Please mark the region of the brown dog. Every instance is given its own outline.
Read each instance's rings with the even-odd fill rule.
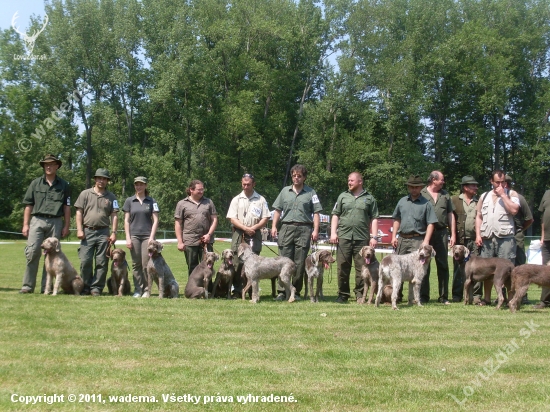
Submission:
[[[491,279],[498,296],[498,303],[496,309],[500,309],[504,301],[504,297],[501,289],[505,285],[510,292],[511,277],[510,278],[514,265],[508,259],[498,258],[483,258],[471,255],[469,249],[462,245],[455,245],[453,248],[453,257],[459,264],[465,276],[464,289],[464,305],[473,304],[473,289],[475,282],[484,281],[484,298],[485,302],[491,302]]]
[[[170,298],[178,298],[179,294],[179,286],[174,276],[161,253],[163,249],[163,245],[159,242],[155,240],[149,240],[148,245],[149,261],[147,267],[147,277],[148,287],[147,291],[143,294],[142,298],[149,298],[152,290],[152,285],[153,281],[157,284],[159,291],[159,298],[169,297]]]
[[[309,289],[311,303],[315,303],[319,301],[319,298],[323,299],[322,287],[324,270],[329,268],[331,263],[335,263],[335,259],[332,256],[330,251],[327,250],[315,251],[305,259],[305,269],[307,276],[307,285]],[[317,279],[316,289],[314,294],[313,285],[315,279]],[[306,287],[305,296],[307,296],[308,291]]]
[[[59,240],[54,237],[49,237],[43,241],[41,247],[44,251],[45,259],[45,269],[47,274],[46,285],[44,294],[48,295],[51,290],[53,278],[55,278],[55,284],[53,288],[53,296],[57,295],[60,285],[64,292],[69,294],[80,295],[84,287],[83,281],[65,255],[61,250]]]
[[[233,253],[231,249],[225,249],[222,253],[222,261],[221,265],[216,274],[212,294],[213,298],[226,296],[227,299],[231,299],[231,291],[233,282],[233,278],[235,275],[235,268],[233,262]]]
[[[203,256],[203,260],[196,266],[190,275],[185,290],[185,297],[192,299],[198,299],[203,297],[208,300],[208,286],[214,274],[214,262],[219,259],[219,254],[212,252],[205,252]]]
[[[511,312],[514,312],[520,308],[522,299],[530,285],[532,283],[542,287],[550,287],[550,261],[546,266],[531,264],[525,264],[514,268],[511,274],[511,293],[513,296],[509,303],[509,308]]]
[[[364,260],[363,267],[362,265],[361,273],[364,283],[363,297],[357,301],[360,304],[364,304],[366,299],[369,288],[370,286],[370,291],[367,304],[371,304],[373,297],[378,291],[379,267],[379,263],[376,258],[375,249],[369,246],[365,246],[360,250],[360,255]]]
[[[111,253],[112,262],[111,267],[111,277],[107,281],[107,285],[109,292],[109,294],[117,296],[129,295],[131,292],[131,287],[128,276],[128,265],[125,258],[126,253],[123,249],[116,248]]]

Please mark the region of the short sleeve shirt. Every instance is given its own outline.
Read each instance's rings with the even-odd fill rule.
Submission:
[[[410,195],[400,199],[393,213],[392,218],[395,220],[400,220],[400,226],[398,232],[405,234],[417,233],[421,235],[425,235],[428,224],[434,224],[438,222],[438,220],[431,203],[426,198],[421,195],[417,199],[413,201]]]
[[[106,227],[110,226],[110,215],[119,211],[119,206],[116,197],[112,192],[105,190],[105,192],[100,195],[95,192],[94,187],[81,192],[76,201],[74,206],[78,209],[81,209],[83,214],[83,222],[84,226],[99,227]]]
[[[370,237],[370,228],[371,220],[379,218],[377,203],[374,197],[365,190],[359,196],[355,197],[351,192],[347,191],[340,194],[334,207],[332,214],[339,217],[337,233],[339,238],[351,240],[368,240]]]
[[[182,224],[182,239],[185,245],[196,246],[200,245],[200,238],[204,235],[208,233],[211,225],[213,216],[217,215],[216,209],[212,201],[208,198],[203,197],[198,204],[194,203],[189,197],[187,197],[177,203],[174,217],[181,220]],[[214,241],[213,236],[210,238]]]
[[[421,195],[431,202],[438,221],[435,225],[435,229],[443,229],[449,227],[448,214],[454,211],[454,205],[452,204],[451,197],[444,189],[440,191],[437,197],[437,201],[435,201],[425,186],[421,191]]]
[[[158,205],[154,199],[148,196],[145,197],[141,203],[135,194],[131,197],[127,198],[122,209],[125,213],[129,213],[130,231],[130,236],[150,236],[153,224],[153,213],[159,213],[159,209]]]
[[[542,212],[542,222],[544,225],[544,237],[545,241],[550,241],[550,190],[546,190],[544,194],[539,207],[539,211]]]
[[[59,217],[63,215],[63,205],[70,206],[71,189],[69,183],[57,176],[50,187],[44,175],[32,181],[27,190],[22,204],[33,206],[32,215],[47,215]]]
[[[250,198],[246,197],[244,191],[232,199],[226,218],[231,219],[236,219],[247,227],[250,227],[256,224],[262,219],[270,216],[270,214],[267,202],[264,197],[259,195],[255,190]]]
[[[275,209],[283,212],[282,223],[313,223],[313,214],[322,211],[322,207],[315,191],[308,186],[304,185],[300,193],[296,194],[291,185],[283,188],[274,202],[273,207]]]

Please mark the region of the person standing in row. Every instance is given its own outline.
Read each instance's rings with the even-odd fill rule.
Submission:
[[[262,230],[265,226],[270,218],[270,213],[267,202],[264,197],[257,193],[255,190],[256,181],[253,175],[248,173],[243,175],[241,180],[242,192],[233,198],[231,202],[226,216],[230,221],[234,230],[232,236],[231,248],[234,254],[235,269],[235,279],[233,280],[234,294],[240,296],[242,289],[241,275],[243,264],[238,257],[238,247],[244,238],[245,243],[252,241],[252,250],[255,254],[259,255],[262,249]]]
[[[542,214],[541,219],[541,246],[542,264],[547,265],[550,260],[550,190],[546,190],[540,203],[539,210]],[[542,287],[540,302],[532,307],[536,309],[543,309],[550,306],[550,288],[546,287]]]
[[[115,243],[117,230],[119,205],[115,195],[106,188],[111,179],[108,169],[99,168],[94,175],[95,186],[81,192],[75,203],[76,213],[77,236],[81,241],[79,252],[81,276],[84,282],[84,289],[83,294],[90,294],[94,296],[100,296],[105,285],[108,268],[108,260],[106,253],[109,245]],[[93,267],[95,259],[95,270]],[[109,236],[110,227],[111,231]]]
[[[296,295],[299,299],[303,285],[305,269],[305,260],[308,254],[311,241],[317,242],[319,233],[320,213],[322,207],[316,192],[310,187],[304,184],[307,177],[307,170],[303,165],[297,164],[291,168],[292,185],[283,188],[273,204],[274,212],[271,234],[274,240],[278,236],[279,255],[291,258],[296,264],[296,275],[293,281],[293,285],[296,290]],[[277,300],[284,300],[286,295],[279,284]],[[279,219],[281,224],[280,233],[278,229]]]
[[[44,171],[44,175],[33,180],[27,190],[23,202],[25,206],[22,233],[28,240],[25,248],[26,264],[22,287],[19,293],[34,293],[38,269],[42,252],[41,246],[43,241],[49,237],[55,237],[59,239],[68,235],[69,231],[71,213],[70,208],[70,201],[71,189],[69,183],[57,176],[57,170],[62,166],[62,162],[55,155],[49,154],[38,162]],[[41,294],[44,290],[46,279],[44,267],[41,284]]]
[[[203,245],[206,245],[208,251],[213,251],[214,234],[218,221],[217,211],[212,201],[208,198],[204,197],[204,184],[199,180],[192,180],[186,191],[188,196],[178,202],[175,212],[175,232],[178,242],[177,246],[178,250],[184,252],[188,268],[188,276],[192,273],[194,269],[201,262],[203,255]]]
[[[378,208],[375,198],[363,188],[363,179],[360,173],[354,172],[348,176],[348,190],[340,194],[332,212],[331,231],[330,243],[338,245],[337,259],[338,293],[337,303],[344,303],[348,301],[350,294],[350,274],[353,259],[355,270],[355,287],[354,292],[357,300],[361,299],[364,287],[364,281],[361,275],[363,261],[360,252],[363,246],[376,247],[377,243],[376,237],[370,237],[372,221],[372,233],[378,234]]]
[[[147,264],[149,259],[148,252],[148,242],[155,239],[156,233],[159,223],[159,208],[157,203],[149,194],[147,187],[147,177],[139,176],[134,179],[135,194],[127,198],[123,206],[124,218],[124,225],[126,240],[126,245],[130,251],[132,259],[132,264],[134,287],[134,298],[141,297],[144,293],[148,291],[147,268]]]
[[[451,248],[454,246],[456,238],[456,226],[453,211],[454,207],[449,194],[443,188],[445,183],[443,173],[439,171],[432,171],[429,176],[427,186],[421,190],[421,195],[427,199],[432,205],[438,220],[434,225],[434,230],[430,240],[430,244],[436,253],[435,258],[437,270],[438,282],[438,302],[442,303],[446,305],[450,304],[448,297],[449,271],[448,259],[449,229],[451,234],[450,239],[450,244]],[[422,301],[428,302],[430,298],[430,268],[422,282],[420,293]]]

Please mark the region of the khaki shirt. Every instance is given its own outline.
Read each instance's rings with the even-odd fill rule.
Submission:
[[[236,219],[247,227],[251,227],[258,223],[261,219],[270,217],[270,214],[267,202],[264,197],[259,195],[255,190],[249,199],[245,194],[243,190],[240,194],[233,198],[226,216],[229,219]]]
[[[273,208],[282,212],[281,223],[309,223],[313,224],[313,214],[322,211],[322,207],[315,191],[307,185],[304,185],[300,193],[296,194],[291,186],[284,187],[273,204]]]
[[[466,215],[465,226],[465,237],[471,239],[475,239],[476,237],[475,225],[476,219],[477,201],[479,200],[475,196],[471,201],[469,206],[464,200],[464,195],[460,193],[459,197],[462,201],[464,210]]]
[[[421,195],[431,202],[438,220],[435,224],[435,229],[444,229],[449,226],[448,213],[453,212],[454,206],[452,203],[450,195],[445,190],[441,190],[438,194],[436,202],[428,191],[425,186],[421,191]]]
[[[525,222],[533,219],[531,211],[526,200],[522,195],[518,193],[517,195],[520,203],[520,208],[517,213],[514,217],[515,229],[515,237],[517,241],[523,242],[525,238],[525,234],[523,231],[523,226]]]
[[[109,227],[111,222],[110,217],[113,213],[119,211],[119,206],[115,195],[111,192],[107,190],[101,195],[97,194],[92,187],[81,192],[76,201],[74,206],[78,209],[81,209],[83,214],[83,225],[93,227]]]
[[[361,194],[356,197],[349,191],[344,192],[340,194],[334,207],[332,214],[339,217],[337,232],[339,238],[351,240],[370,240],[370,228],[371,220],[379,218],[377,203],[374,197],[364,190]]]
[[[56,217],[60,217],[64,215],[63,208],[64,205],[70,206],[71,189],[69,183],[57,176],[50,187],[44,175],[33,180],[27,190],[22,204],[33,206],[32,215],[47,215]]]
[[[545,242],[550,240],[550,190],[546,190],[541,201],[538,211],[542,212],[541,220],[544,225],[544,238]]]
[[[178,202],[174,215],[175,219],[180,219],[182,223],[182,239],[185,245],[196,246],[200,245],[200,240],[203,235],[207,234],[210,229],[212,222],[212,217],[218,214],[212,201],[208,198],[203,197],[198,204],[194,203],[188,196],[182,200]],[[211,236],[211,243],[214,243],[214,236]]]
[[[392,218],[395,220],[400,220],[400,225],[398,233],[406,234],[417,233],[421,235],[425,235],[428,224],[434,224],[438,222],[438,220],[431,203],[426,198],[421,195],[417,199],[413,201],[410,195],[400,199],[393,213]]]

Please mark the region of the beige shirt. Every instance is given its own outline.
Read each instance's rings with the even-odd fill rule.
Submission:
[[[264,197],[260,195],[255,191],[249,199],[243,191],[232,199],[231,203],[226,216],[229,219],[235,218],[248,227],[250,227],[256,224],[262,219],[270,216],[270,214],[267,202]]]
[[[482,221],[480,231],[482,238],[491,238],[493,235],[500,238],[514,237],[515,231],[515,225],[513,215],[507,212],[504,206],[503,200],[497,197],[495,202],[492,190],[490,191],[480,197],[480,201],[483,201],[481,208]],[[511,196],[511,200],[515,203],[519,205],[519,200],[516,196]]]
[[[109,227],[111,223],[110,217],[113,212],[119,212],[119,206],[115,195],[111,192],[106,190],[102,195],[97,194],[92,187],[81,192],[75,203],[75,208],[82,210],[83,218],[83,225],[93,227]]]

